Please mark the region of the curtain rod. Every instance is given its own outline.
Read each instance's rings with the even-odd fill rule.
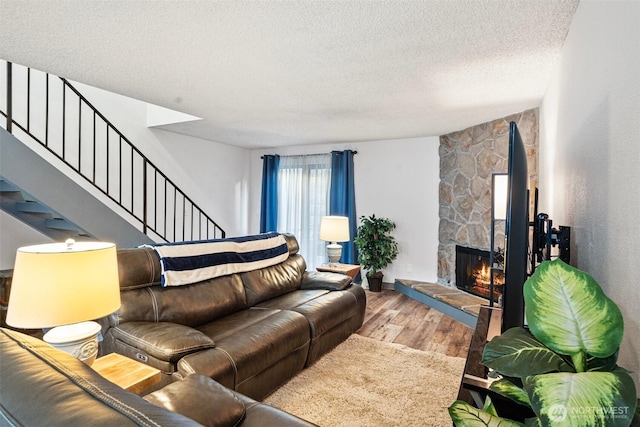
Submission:
[[[289,157],[298,156],[312,156],[319,155],[330,154],[331,152],[329,153],[321,153],[307,154],[303,154],[285,155],[281,155],[284,156],[291,156]],[[352,152],[354,155],[358,154],[358,152],[357,150],[353,150]],[[259,157],[262,159],[265,157],[263,156]],[[337,150],[332,150],[335,151],[339,151]]]

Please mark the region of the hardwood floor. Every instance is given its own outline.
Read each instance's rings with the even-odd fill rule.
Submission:
[[[363,326],[356,332],[360,335],[388,342],[402,344],[415,349],[436,352],[456,357],[466,357],[473,332],[472,328],[438,311],[393,290],[384,289],[380,292],[374,292],[366,291],[367,299],[367,305]]]

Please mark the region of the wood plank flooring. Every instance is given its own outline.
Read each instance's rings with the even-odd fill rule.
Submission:
[[[466,357],[473,332],[472,328],[438,311],[393,290],[384,289],[380,292],[374,292],[366,291],[367,299],[367,305],[363,326],[356,332],[360,335],[388,342],[402,344],[415,349],[435,352],[457,357]]]

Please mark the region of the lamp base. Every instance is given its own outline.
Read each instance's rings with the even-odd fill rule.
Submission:
[[[101,331],[101,327],[97,322],[90,321],[55,327],[46,333],[43,338],[45,342],[58,349],[67,352],[90,366],[95,361],[98,351],[98,335]]]
[[[342,247],[339,243],[334,242],[327,245],[327,252],[330,263],[331,264],[335,264],[339,263],[341,256],[342,251]]]

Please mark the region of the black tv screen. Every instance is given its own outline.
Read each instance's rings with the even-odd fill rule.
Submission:
[[[523,287],[527,274],[529,220],[528,216],[529,206],[528,183],[528,172],[526,150],[515,122],[510,122],[510,129],[508,171],[508,197],[506,223],[505,281],[503,289],[502,302],[503,315],[502,326],[502,332],[512,327],[522,327],[524,323],[524,310]]]

